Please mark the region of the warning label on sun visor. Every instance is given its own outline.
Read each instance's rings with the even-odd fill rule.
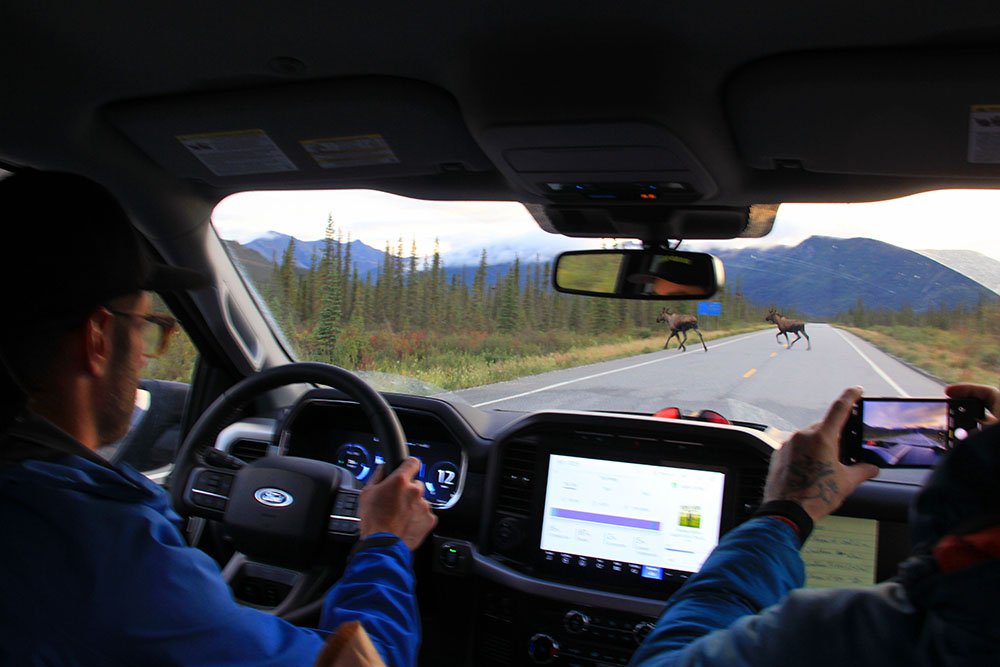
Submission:
[[[972,105],[970,113],[968,159],[970,163],[989,164],[1000,164],[1000,105]]]
[[[247,129],[238,131],[179,135],[175,137],[216,176],[232,176],[299,171],[296,166],[262,129]]]
[[[304,148],[313,158],[320,167],[327,169],[357,167],[390,164],[395,164],[400,162],[382,135],[378,134],[359,135],[305,140],[300,142]]]

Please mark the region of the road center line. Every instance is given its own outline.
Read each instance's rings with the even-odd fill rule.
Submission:
[[[743,378],[748,378],[755,374],[758,370],[755,368],[751,368],[750,370],[743,374]]]
[[[898,393],[900,397],[907,398],[911,396],[894,381],[876,364],[865,354],[839,329],[833,327],[834,331],[869,364],[876,373],[883,379]]]
[[[635,364],[557,383],[536,389],[497,399],[474,404],[473,407],[480,407],[514,399],[584,381],[653,364],[673,360],[691,354],[705,354],[705,351],[691,350],[675,355],[667,356]],[[754,335],[759,332],[753,332],[713,346],[714,349],[743,340]]]

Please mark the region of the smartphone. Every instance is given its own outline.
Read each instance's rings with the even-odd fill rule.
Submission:
[[[946,452],[981,428],[980,420],[985,417],[985,404],[978,399],[918,398],[863,398],[854,405],[841,437],[841,460],[846,463],[867,462],[883,468],[929,468],[934,466]]]

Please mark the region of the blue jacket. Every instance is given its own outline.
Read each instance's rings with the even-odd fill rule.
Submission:
[[[168,494],[128,466],[111,467],[82,450],[78,455],[63,453],[17,463],[0,464],[0,524],[5,534],[0,555],[0,663],[4,665],[235,665],[311,667],[329,632],[347,620],[360,620],[389,665],[415,665],[420,635],[409,549],[402,543],[362,550],[352,559],[340,581],[326,594],[320,630],[300,628],[273,616],[236,603],[215,562],[200,550],[187,546],[178,528],[180,520],[171,508]],[[37,421],[25,430],[66,447],[83,447],[47,422]],[[24,443],[0,437],[0,450]]]
[[[782,522],[764,517],[749,521],[727,535],[699,573],[671,598],[656,627],[633,657],[631,665],[647,667],[727,667],[793,665],[820,667],[911,665],[1000,665],[1000,562],[987,562],[956,573],[930,575],[912,590],[897,581],[862,589],[792,590],[803,584],[803,565],[794,531]]]
[[[796,590],[804,584],[804,564],[799,552],[799,539],[791,527],[770,517],[753,518],[727,534],[699,572],[671,598],[656,626],[633,657],[631,665],[647,667],[699,666],[720,667],[795,665],[822,667],[908,665],[1000,665],[1000,560],[985,561],[963,570],[941,573],[927,550],[949,531],[1000,519],[1000,425],[967,440],[942,462],[916,501],[911,522],[916,553],[902,565],[897,580],[863,589]]]

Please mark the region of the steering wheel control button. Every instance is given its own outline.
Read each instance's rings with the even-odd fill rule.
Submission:
[[[332,515],[328,527],[329,532],[352,535],[360,532],[360,520],[356,518]]]
[[[333,509],[333,514],[353,517],[358,515],[358,502],[359,494],[347,491],[341,491],[336,498]]]
[[[547,664],[551,663],[557,659],[559,655],[559,645],[557,641],[547,634],[538,633],[532,636],[529,641],[528,654],[531,660],[537,664]]]
[[[206,470],[199,473],[193,486],[194,490],[206,491],[217,495],[228,496],[233,482],[233,475],[216,471]]]
[[[334,503],[328,526],[328,531],[333,533],[347,535],[357,535],[360,531],[360,520],[358,519],[359,493],[342,489],[338,494]]]

